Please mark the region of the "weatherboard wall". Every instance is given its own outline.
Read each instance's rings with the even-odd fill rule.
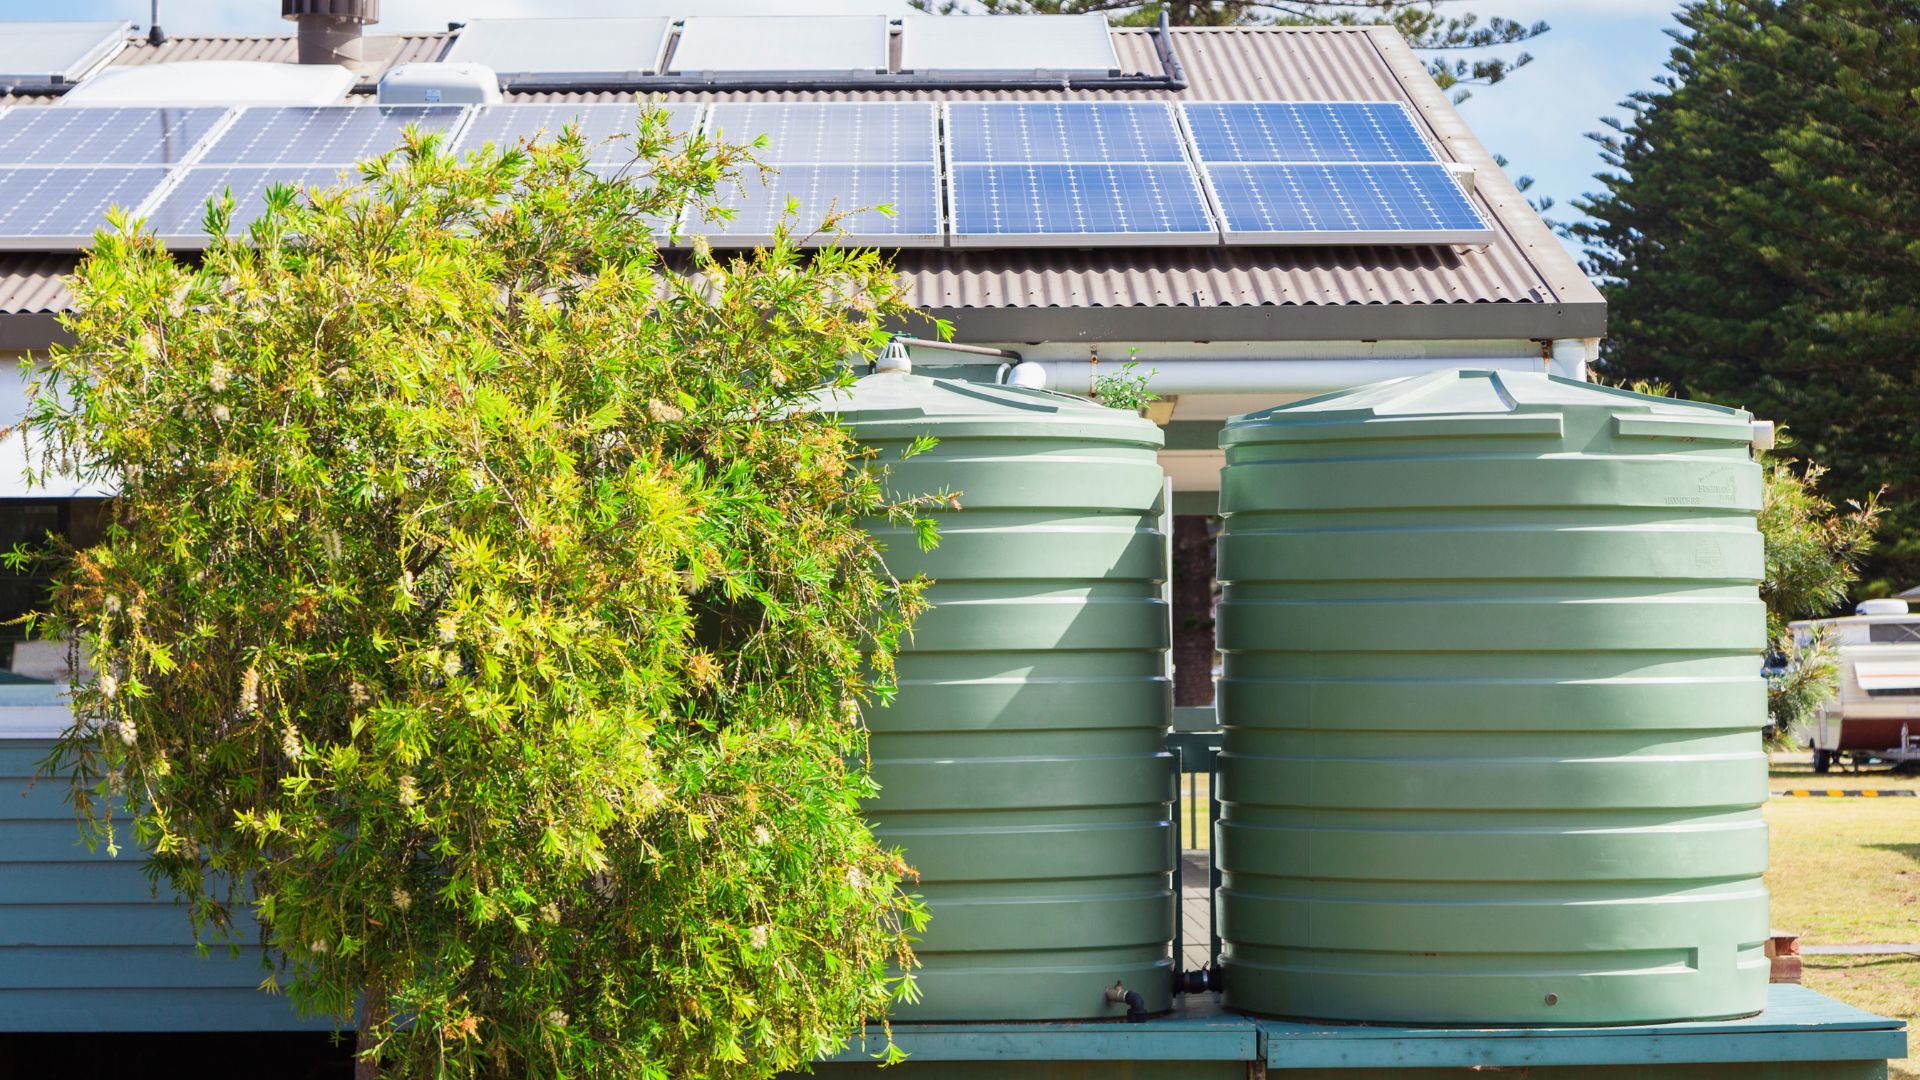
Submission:
[[[185,907],[155,895],[143,871],[141,854],[124,834],[119,857],[84,848],[61,780],[33,780],[53,742],[42,739],[0,739],[0,1032],[271,1031],[329,1028],[329,1024],[298,1020],[286,999],[257,991],[264,974],[257,949],[244,949],[236,959],[217,949],[204,958],[195,951]]]

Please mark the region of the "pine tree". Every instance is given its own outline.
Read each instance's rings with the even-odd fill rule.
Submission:
[[[1827,490],[1845,496],[1885,486],[1887,526],[1868,566],[1867,594],[1903,587],[1920,578],[1920,366],[1920,63],[1920,4],[1910,0],[1698,0],[1681,11],[1677,45],[1657,89],[1633,96],[1631,119],[1600,139],[1613,174],[1600,177],[1606,190],[1575,204],[1594,219],[1571,230],[1588,245],[1589,270],[1604,280],[1612,314],[1602,362],[1610,377],[1666,380],[1685,396],[1742,405],[1792,427],[1801,453],[1829,468]]]
[[[1528,24],[1500,17],[1481,18],[1473,13],[1452,14],[1447,8],[1460,0],[1320,0],[1308,3],[1291,0],[1012,0],[910,0],[916,8],[947,14],[972,10],[992,14],[1104,14],[1119,25],[1153,25],[1165,14],[1174,26],[1293,25],[1391,25],[1417,50],[1455,53],[1513,46],[1549,31],[1543,20]],[[1495,84],[1533,59],[1522,51],[1514,56],[1487,55],[1466,59],[1432,58],[1427,65],[1443,89],[1454,89],[1457,102],[1469,95],[1463,86]]]

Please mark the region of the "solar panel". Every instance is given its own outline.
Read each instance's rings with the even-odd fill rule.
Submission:
[[[928,103],[725,103],[712,106],[707,129],[726,141],[747,142],[761,135],[768,136],[768,146],[759,154],[770,163],[933,163],[937,161],[936,113]]]
[[[1058,244],[1192,245],[1218,242],[1218,235],[1170,107],[1158,102],[977,102],[948,104],[945,125],[954,245],[975,247]]]
[[[1171,111],[1165,104],[1153,102],[995,102],[949,104],[947,113],[949,160],[955,163],[1090,163],[1145,162],[1178,163],[1187,161],[1182,139]]]
[[[277,184],[291,184],[303,188],[332,186],[341,179],[342,167],[301,165],[253,166],[201,165],[175,171],[175,182],[148,215],[149,227],[171,248],[203,247],[206,240],[203,225],[207,202],[230,190],[235,204],[229,227],[230,233],[239,234],[264,213],[266,189]]]
[[[689,220],[684,231],[704,231],[715,246],[751,246],[768,242],[791,197],[798,205],[798,228],[817,226],[829,211],[860,211],[839,224],[845,234],[817,238],[820,243],[839,238],[894,247],[939,245],[942,241],[936,106],[922,102],[724,103],[711,107],[707,129],[730,141],[745,142],[766,133],[769,143],[759,156],[777,172],[764,176],[744,175],[739,188],[724,189],[718,205],[739,210],[733,220],[715,225]],[[882,205],[896,211],[890,216],[868,208]]]
[[[1440,160],[1403,104],[1392,102],[1227,102],[1183,105],[1187,124],[1201,162],[1329,163],[1334,162],[1427,162]]]
[[[111,205],[133,210],[149,198],[166,178],[168,170],[157,166],[106,166],[93,168],[14,166],[0,168],[0,233],[0,247],[15,250],[56,250],[88,244],[95,230],[105,225],[104,216]]]
[[[447,131],[462,117],[464,110],[458,106],[320,106],[245,108],[200,159],[205,163],[263,165],[286,164],[346,165],[389,151],[402,144],[405,129],[411,124],[427,131]]]
[[[1225,164],[1209,166],[1208,174],[1229,237],[1244,243],[1460,243],[1469,237],[1490,241],[1490,229],[1444,164],[1424,164]]]
[[[762,183],[748,176],[739,187],[728,186],[717,201],[720,206],[738,211],[734,218],[720,226],[705,226],[714,247],[766,244],[785,215],[789,198],[798,204],[798,226],[803,229],[820,224],[829,212],[861,211],[840,224],[850,239],[889,246],[924,246],[941,242],[937,168],[930,164],[886,165],[841,165],[788,165]],[[889,206],[894,212],[890,215],[865,207]],[[820,243],[836,238],[822,235]]]
[[[1228,244],[1399,244],[1491,242],[1493,230],[1424,136],[1407,106],[1393,102],[1232,102],[1181,104],[1182,114]]]
[[[672,20],[666,17],[599,17],[595,18],[474,18],[461,28],[443,61],[480,63],[505,78],[536,76],[543,80],[623,79],[656,72]]]
[[[691,16],[685,19],[668,65],[673,73],[702,72],[884,72],[889,69],[890,33],[887,17],[880,15]]]
[[[569,124],[575,125],[588,144],[590,161],[596,164],[626,164],[635,157],[631,137],[637,128],[641,107],[638,103],[554,103],[546,104],[502,104],[477,107],[459,139],[458,151],[469,152],[489,142],[499,147],[509,147],[522,141],[557,137]],[[676,135],[688,135],[697,124],[700,106],[688,104],[672,104],[660,106],[667,112],[669,128]]]
[[[989,19],[972,16],[906,15],[902,20],[900,65],[903,70],[936,75],[945,72],[1027,74],[1043,73],[1106,74],[1118,72],[1120,65],[1113,46],[1106,15],[1095,13],[1079,15],[997,15]]]
[[[132,23],[124,21],[9,21],[0,35],[0,84],[62,85],[75,82],[126,47]]]
[[[1047,243],[1157,245],[1212,244],[1218,239],[1200,189],[1188,165],[1182,164],[1119,164],[951,165],[954,246],[1007,246],[1011,243]]]
[[[187,156],[228,112],[225,108],[62,107],[14,109],[0,116],[0,164],[65,165],[132,165],[177,163]]]

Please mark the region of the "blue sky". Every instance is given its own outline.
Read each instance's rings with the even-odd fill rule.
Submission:
[[[1500,85],[1479,89],[1460,109],[1488,148],[1507,157],[1514,175],[1531,175],[1537,183],[1530,194],[1551,196],[1557,205],[1549,216],[1564,220],[1575,216],[1571,200],[1598,187],[1590,177],[1602,166],[1588,133],[1600,130],[1602,115],[1622,115],[1616,105],[1632,91],[1649,87],[1667,57],[1678,0],[1465,0],[1453,6],[1483,15],[1548,21],[1554,29],[1527,46],[1537,59]],[[461,17],[543,14],[556,15],[739,13],[754,11],[905,11],[904,0],[453,0],[383,0],[383,30],[436,28]],[[161,0],[161,24],[174,33],[285,32],[275,0]],[[0,0],[0,18],[124,18],[144,26],[148,11],[147,0]]]

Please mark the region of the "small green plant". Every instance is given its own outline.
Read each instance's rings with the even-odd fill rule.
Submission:
[[[786,228],[763,250],[724,259],[700,245],[683,265],[661,259],[653,230],[751,162],[745,149],[670,135],[663,111],[649,110],[633,138],[639,166],[620,178],[596,177],[580,136],[456,160],[425,135],[361,167],[358,180],[308,196],[280,187],[242,237],[227,238],[232,203],[210,208],[205,258],[178,260],[130,220],[101,233],[73,279],[72,344],[39,362],[27,430],[42,472],[71,470],[119,489],[105,542],[52,555],[58,583],[39,630],[73,642],[75,722],[46,766],[70,787],[87,839],[115,846],[125,817],[157,883],[181,894],[204,941],[231,940],[255,922],[272,963],[262,985],[306,1011],[358,1023],[362,1073],[398,1077],[762,1077],[803,1068],[911,990],[908,940],[924,913],[899,887],[909,870],[866,827],[862,699],[890,694],[892,652],[921,605],[921,584],[890,577],[861,521],[918,517],[883,494],[877,464],[809,403],[909,312],[892,267],[874,251],[800,250]]]
[[[1138,372],[1138,362],[1128,361],[1113,371],[1097,376],[1092,383],[1093,399],[1106,406],[1127,411],[1138,411],[1161,398],[1149,388],[1149,380],[1159,372],[1155,368],[1143,373]]]

